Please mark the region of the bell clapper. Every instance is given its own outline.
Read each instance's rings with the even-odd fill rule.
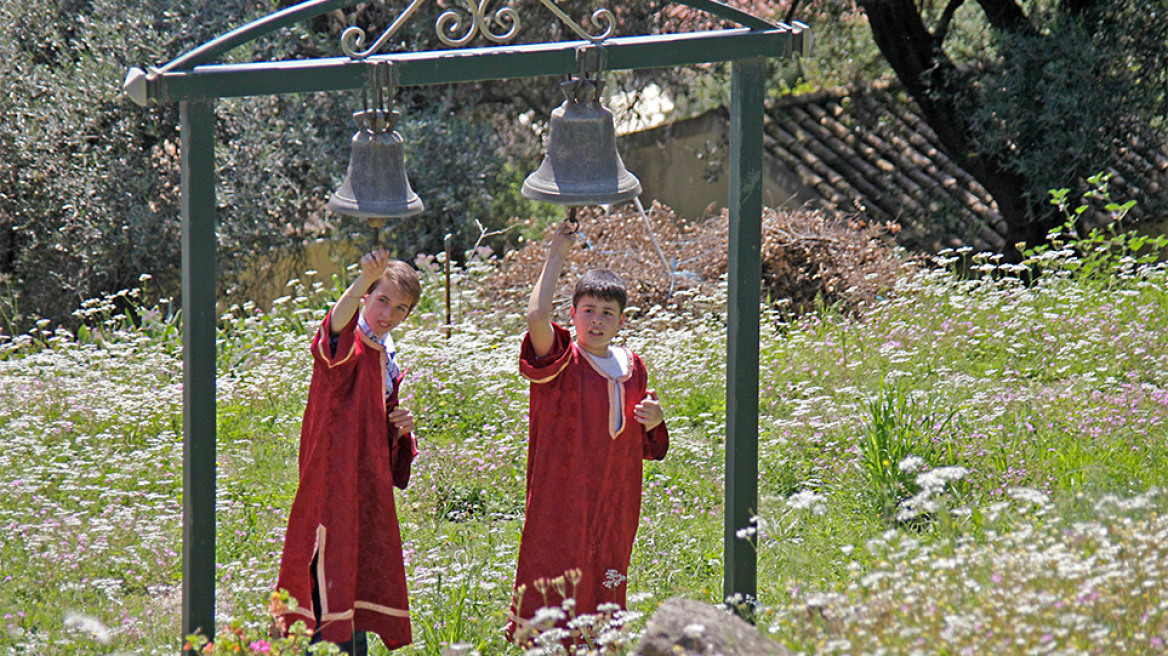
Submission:
[[[367,222],[370,227],[370,244],[369,251],[371,252],[379,249],[381,245],[381,235],[382,229],[387,225],[387,219],[384,217],[367,217]]]
[[[577,206],[570,206],[568,210],[566,221],[572,224],[572,230],[569,234],[574,234],[578,233],[580,228],[579,221],[577,217]]]
[[[568,213],[565,221],[571,224],[572,230],[568,234],[573,236],[577,236],[581,242],[581,248],[588,250],[592,250],[593,246],[588,238],[580,229],[580,220],[577,218],[578,206],[568,206]]]

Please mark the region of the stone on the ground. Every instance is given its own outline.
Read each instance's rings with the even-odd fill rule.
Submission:
[[[709,604],[681,598],[671,598],[660,606],[650,618],[635,651],[638,656],[787,656],[790,652],[781,645],[761,634],[757,628],[737,616]]]

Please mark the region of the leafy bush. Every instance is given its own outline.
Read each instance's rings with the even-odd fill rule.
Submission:
[[[1052,205],[1056,206],[1065,217],[1065,223],[1048,234],[1048,243],[1027,250],[1025,265],[1033,265],[1044,271],[1069,274],[1083,281],[1107,286],[1112,284],[1117,275],[1128,275],[1141,268],[1161,260],[1168,251],[1168,235],[1142,234],[1135,230],[1124,230],[1124,219],[1137,202],[1133,200],[1122,203],[1111,200],[1109,181],[1112,175],[1100,173],[1087,178],[1092,188],[1082,196],[1082,202],[1072,206],[1069,188],[1062,188],[1050,191]],[[1100,206],[1110,220],[1103,226],[1089,224],[1087,215],[1093,206]]]
[[[1137,139],[1150,143],[1158,139],[1149,129],[1163,126],[1164,72],[1168,57],[1168,28],[1161,18],[1168,5],[1162,0],[1134,5],[1122,2],[1083,2],[1046,8],[1030,7],[1031,23],[1024,28],[995,31],[997,37],[992,60],[979,69],[979,94],[966,109],[975,126],[973,132],[979,153],[1000,158],[1012,170],[1026,177],[1026,192],[1037,212],[1049,189],[1061,187],[1066,180],[1083,180],[1102,165],[1124,172],[1131,180],[1141,179],[1142,172],[1130,168],[1122,151]]]

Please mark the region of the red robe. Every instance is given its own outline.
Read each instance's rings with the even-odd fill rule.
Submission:
[[[335,355],[330,348],[330,312],[311,341],[314,367],[302,428],[299,457],[299,486],[291,509],[278,582],[299,604],[298,610],[285,616],[287,626],[300,619],[315,630],[312,590],[314,579],[319,590],[322,638],[337,643],[349,640],[354,630],[375,631],[390,650],[412,642],[406,581],[393,487],[406,488],[417,445],[412,433],[392,441],[387,413],[398,405],[400,375],[386,398],[386,349],[357,330],[356,315],[339,335]]]
[[[535,358],[529,335],[523,340],[519,372],[531,381],[526,513],[518,559],[516,594],[522,585],[526,589],[513,605],[507,631],[510,637],[542,606],[559,606],[564,598],[549,584],[545,598],[538,589],[538,578],[549,582],[571,570],[579,570],[579,582],[567,582],[564,596],[575,599],[577,615],[595,613],[599,604],[613,602],[625,608],[627,574],[641,506],[643,459],[662,460],[668,448],[668,431],[664,423],[647,432],[634,418],[634,407],[646,396],[647,372],[640,358],[629,351],[629,372],[618,381],[608,377],[572,339],[565,328],[553,324],[555,342],[547,357]],[[615,406],[618,390],[622,404]]]

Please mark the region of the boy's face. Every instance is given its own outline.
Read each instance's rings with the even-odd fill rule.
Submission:
[[[396,327],[409,316],[416,301],[405,293],[396,285],[380,280],[369,293],[362,298],[362,316],[376,335],[381,337]]]
[[[576,331],[576,338],[579,345],[588,352],[601,357],[607,357],[609,343],[624,324],[623,312],[617,302],[605,300],[584,294],[571,309],[571,319]]]

